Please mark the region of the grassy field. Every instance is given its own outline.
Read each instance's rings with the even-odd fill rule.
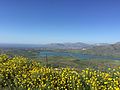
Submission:
[[[104,59],[81,59],[73,57],[69,57],[55,56],[51,56],[47,57],[47,62],[45,57],[41,58],[38,58],[37,61],[42,62],[40,63],[44,65],[48,64],[48,66],[53,67],[59,68],[60,67],[67,67],[76,68],[83,69],[88,67],[91,68],[100,67],[104,68],[109,67],[116,67],[120,66],[120,60],[112,60],[106,59],[108,60]]]

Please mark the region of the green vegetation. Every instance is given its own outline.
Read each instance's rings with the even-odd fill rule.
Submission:
[[[113,67],[117,67],[120,66],[120,60],[111,60],[97,59],[80,59],[71,57],[67,57],[55,56],[49,56],[51,57],[47,57],[47,61],[48,60],[46,63],[46,61],[45,57],[41,58],[40,57],[37,61],[41,62],[42,65],[47,65],[45,64],[48,63],[48,66],[53,67],[59,68],[60,67],[68,67],[82,69],[90,67],[88,68],[94,68],[99,66],[103,68]]]
[[[25,48],[7,48],[3,49],[0,49],[0,53],[2,54],[6,54],[12,56],[22,56],[26,57],[30,59],[34,59],[37,58],[38,55],[40,51],[39,49],[35,49],[27,48],[29,49]]]
[[[5,53],[8,55],[0,55],[0,89],[3,90],[120,90],[120,60],[98,59],[85,59],[69,56],[40,56],[41,49],[2,49],[1,48],[0,53]],[[69,52],[79,54],[89,54],[89,53],[94,55],[94,52],[90,50],[65,50],[56,49],[52,50],[48,50],[48,51],[59,52]]]
[[[10,58],[6,55],[0,55],[0,89],[2,90],[6,89],[7,90],[120,90],[120,67],[108,68],[104,68],[104,70],[98,70],[103,66],[97,66],[100,67],[96,69],[92,68],[88,68],[81,70],[80,70],[76,68],[55,68],[42,66],[39,62],[31,60],[29,60],[26,58],[19,56],[17,56]]]
[[[74,53],[80,53],[85,54],[89,54],[101,56],[109,56],[117,58],[120,58],[120,43],[115,43],[117,44],[112,44],[97,46],[95,46],[91,48],[89,48],[85,50],[78,49],[74,50],[66,50],[66,51]]]

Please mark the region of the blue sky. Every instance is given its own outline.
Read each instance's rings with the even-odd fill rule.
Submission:
[[[75,42],[96,43],[111,43],[120,41],[120,0],[0,0],[0,43],[23,43],[34,44],[49,43],[53,43],[58,42],[56,43],[69,42]]]

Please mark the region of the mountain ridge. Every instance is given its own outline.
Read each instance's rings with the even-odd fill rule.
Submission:
[[[120,42],[117,42],[113,44],[105,43],[103,43],[89,44],[81,42],[72,43],[68,42],[66,43],[56,43],[42,44],[10,44],[0,43],[0,48],[15,48],[13,47],[18,48],[45,48],[60,49],[81,49],[85,48],[90,49],[97,47],[98,48],[102,46],[105,47],[110,47],[111,45],[115,47],[115,46],[119,46],[120,44]]]

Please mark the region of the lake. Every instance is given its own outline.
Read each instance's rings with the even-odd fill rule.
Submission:
[[[74,53],[65,52],[61,52],[47,51],[41,51],[39,55],[41,57],[45,57],[47,54],[48,58],[50,56],[54,56],[67,57],[71,57],[75,58],[73,57],[80,59],[105,59],[116,60],[120,60],[120,58],[116,58],[108,56],[100,56],[88,54]]]

